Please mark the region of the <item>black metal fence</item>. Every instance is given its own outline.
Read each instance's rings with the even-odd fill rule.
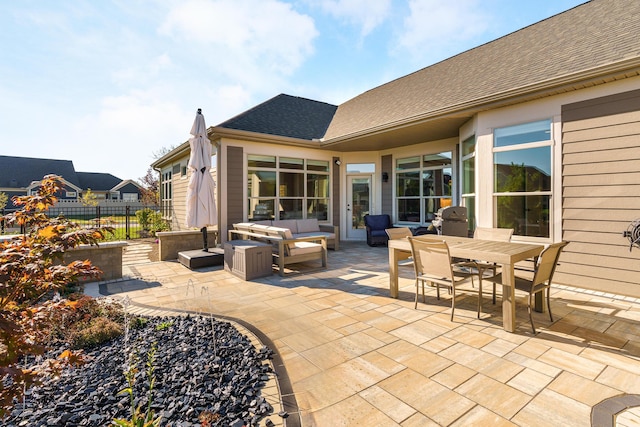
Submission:
[[[107,226],[114,228],[114,234],[108,236],[108,240],[126,240],[153,236],[153,232],[167,230],[169,229],[168,223],[162,219],[162,214],[159,206],[141,206],[136,204],[135,206],[125,205],[101,206],[55,206],[46,212],[48,216],[55,217],[62,215],[82,227]],[[4,220],[0,220],[0,234],[13,234],[22,232],[19,228],[9,227]],[[1,209],[0,214],[3,216],[11,212],[10,210]],[[143,211],[139,215],[135,213],[139,211]]]

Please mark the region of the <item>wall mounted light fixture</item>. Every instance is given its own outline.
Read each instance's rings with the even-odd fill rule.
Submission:
[[[338,159],[334,161],[335,165],[339,166],[341,165],[341,161]]]
[[[386,172],[382,172],[382,182],[388,182],[389,178],[389,174]]]

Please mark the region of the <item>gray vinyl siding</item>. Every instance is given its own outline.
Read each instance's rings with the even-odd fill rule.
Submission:
[[[243,201],[244,187],[244,156],[242,147],[229,146],[227,149],[227,193],[222,197],[226,197],[227,215],[227,229],[233,229],[232,224],[244,221]]]
[[[382,214],[388,214],[392,217],[392,221],[396,221],[393,217],[393,175],[394,177],[393,168],[393,164],[392,155],[386,155],[381,157],[381,172],[386,172],[388,175],[388,181],[386,183],[381,181],[382,189]]]
[[[555,281],[601,291],[640,297],[640,249],[629,250],[629,241],[622,236],[630,222],[640,217],[640,90],[638,90],[563,106],[562,111],[563,189],[563,239],[571,242],[561,257],[561,263],[556,272]]]
[[[336,161],[339,160],[339,157],[333,157],[332,164],[332,173],[331,186],[332,194],[331,192],[332,202],[332,218],[328,218],[330,223],[336,226],[340,226],[341,219],[340,210],[341,191],[340,190],[340,166],[336,165]],[[339,239],[339,235],[335,237]]]

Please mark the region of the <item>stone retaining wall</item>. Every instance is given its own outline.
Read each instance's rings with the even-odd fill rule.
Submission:
[[[198,249],[203,248],[203,238],[200,230],[189,230],[185,231],[157,232],[156,235],[159,241],[159,261],[174,260],[178,258],[178,252]],[[217,236],[218,232],[214,229],[208,229],[207,238],[209,247],[212,248],[216,246]]]
[[[92,264],[100,269],[103,273],[98,280],[113,280],[122,278],[123,266],[122,267],[123,251],[128,242],[122,241],[115,241],[113,242],[104,242],[99,244],[99,246],[81,245],[76,248],[68,250],[65,254],[64,259],[65,264],[77,260],[90,260]]]

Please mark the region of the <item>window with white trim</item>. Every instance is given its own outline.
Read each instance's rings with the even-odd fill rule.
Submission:
[[[161,209],[163,218],[167,219],[171,219],[172,217],[172,169],[164,170],[161,176],[160,194],[161,204]]]
[[[293,219],[316,218],[320,221],[328,221],[329,191],[329,161],[286,157],[258,155],[248,155],[248,175],[247,182],[248,208],[248,220],[255,221],[273,219]]]
[[[462,205],[466,207],[469,225],[469,230],[475,230],[476,224],[476,203],[475,174],[476,146],[475,135],[461,142],[461,151],[462,155],[461,162],[461,195]]]
[[[514,235],[548,238],[550,234],[550,223],[552,187],[552,152],[551,119],[495,129],[493,150],[494,166],[494,203],[498,228],[514,228]]]
[[[432,221],[440,208],[451,205],[453,180],[452,173],[452,152],[438,153],[399,159],[396,160],[395,174],[396,190],[396,210],[398,222],[423,223]]]

